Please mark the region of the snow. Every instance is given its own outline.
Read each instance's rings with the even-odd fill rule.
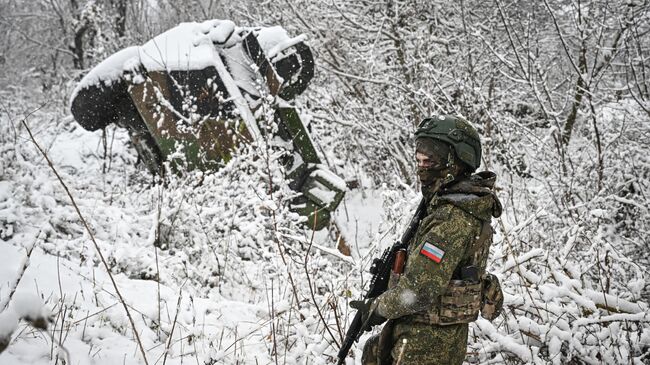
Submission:
[[[318,182],[314,182],[315,187],[313,187],[307,192],[317,198],[319,202],[326,206],[327,206],[333,203],[336,196],[336,191],[329,190],[324,186]]]
[[[9,181],[0,181],[0,202],[3,202],[8,200],[11,195],[12,185]]]
[[[155,37],[139,48],[139,57],[140,61],[147,71],[200,70],[214,65],[215,57],[220,57],[216,53],[215,43],[225,46],[230,46],[237,41],[233,37],[228,44],[223,44],[235,32],[235,24],[231,21],[210,20],[202,23],[183,23]]]
[[[311,173],[313,177],[319,177],[331,184],[337,189],[344,192],[347,191],[347,186],[344,180],[340,177],[331,172],[326,166],[322,165],[316,165],[317,169]]]
[[[165,184],[157,184],[136,165],[136,156],[124,131],[108,127],[107,136],[116,135],[105,157],[100,132],[88,133],[66,117],[63,106],[54,102],[25,118],[68,186],[96,238],[130,310],[151,364],[168,355],[166,364],[203,363],[274,364],[286,364],[327,363],[336,355],[338,336],[354,315],[347,302],[361,297],[370,277],[366,272],[373,257],[399,238],[419,201],[418,185],[406,181],[399,168],[411,169],[409,137],[413,126],[403,121],[406,109],[392,108],[404,101],[388,84],[362,86],[369,97],[390,96],[375,105],[363,105],[336,79],[321,71],[306,104],[342,124],[315,118],[309,127],[322,149],[328,168],[360,186],[349,191],[333,218],[343,237],[333,231],[310,232],[286,206],[295,193],[288,187],[278,160],[283,146],[269,148],[262,139],[235,154],[233,160],[214,173],[171,176]],[[505,293],[505,312],[492,323],[482,319],[470,325],[469,350],[474,364],[616,363],[647,363],[650,340],[646,257],[647,203],[642,197],[647,188],[647,119],[634,103],[596,104],[603,146],[607,146],[603,181],[597,181],[594,142],[579,128],[562,156],[573,174],[563,175],[551,133],[559,130],[526,124],[498,110],[502,99],[494,99],[495,127],[490,142],[504,145],[484,157],[500,178],[497,193],[504,204],[504,215],[492,224],[497,232],[487,267],[498,275]],[[17,283],[15,300],[0,316],[0,326],[6,334],[14,328],[9,347],[0,354],[0,364],[55,364],[59,344],[13,313],[17,305],[35,314],[41,308],[51,314],[50,332],[61,336],[74,365],[144,364],[122,305],[67,195],[16,119],[41,105],[35,91],[15,85],[2,94],[9,102],[0,115],[0,298],[5,299]],[[197,48],[223,38],[229,32],[210,24],[198,26]],[[374,333],[366,333],[354,347],[347,364],[359,364],[362,343]],[[503,164],[521,158],[526,167],[523,173]],[[238,58],[236,46],[218,51],[226,59]],[[341,256],[336,244],[347,244],[352,256]],[[128,70],[141,62],[134,57],[123,64]],[[337,48],[344,66],[349,66],[344,48]],[[25,259],[25,247],[36,246],[29,261]],[[59,100],[66,90],[50,91]],[[364,61],[365,52],[349,58]],[[22,262],[29,264],[21,278]],[[317,41],[345,41],[328,37]],[[381,60],[369,59],[382,69]],[[477,90],[461,84],[468,93]]]
[[[405,290],[400,293],[400,301],[406,306],[410,305],[415,303],[417,299],[417,294],[410,290]]]
[[[13,310],[6,310],[0,313],[0,342],[10,337],[18,326],[18,320],[19,318]]]
[[[258,30],[257,38],[261,46],[265,51],[268,58],[272,58],[270,51],[274,49],[279,45],[284,42],[290,41],[290,38],[284,28],[280,26],[274,26],[270,27],[262,28]]]
[[[74,100],[79,91],[90,86],[99,85],[110,86],[115,82],[119,80],[123,77],[124,72],[133,69],[133,59],[137,59],[139,54],[139,47],[135,46],[130,46],[119,51],[109,57],[100,63],[88,72],[75,88],[69,100]]]
[[[236,106],[240,116],[244,121],[249,132],[254,140],[258,140],[261,136],[256,120],[248,104],[242,95],[230,72],[229,72],[220,58],[216,54],[212,62],[216,69],[230,96],[233,100]]]
[[[82,89],[97,85],[109,86],[123,78],[125,71],[133,71],[142,66],[148,71],[164,71],[199,70],[208,67],[218,67],[222,56],[230,69],[237,76],[238,86],[255,96],[259,94],[250,78],[250,60],[244,55],[240,43],[242,39],[241,35],[248,31],[256,31],[262,48],[269,58],[282,50],[306,39],[304,35],[290,38],[285,30],[279,26],[267,28],[257,28],[237,27],[232,21],[213,19],[201,23],[193,22],[183,23],[158,35],[141,46],[130,46],[112,55],[90,70],[72,92],[70,100],[74,99]]]
[[[20,318],[25,318],[33,320],[49,316],[44,307],[44,304],[41,298],[37,295],[33,293],[19,292],[12,298],[11,304],[9,308]]]
[[[501,349],[512,353],[525,362],[531,364],[544,364],[544,362],[533,352],[526,346],[517,343],[510,338],[499,333],[492,323],[484,319],[479,317],[475,323],[482,333],[488,336],[489,338],[498,343]]]
[[[633,314],[615,314],[601,317],[597,319],[589,319],[585,318],[576,320],[573,324],[574,327],[579,326],[583,326],[591,324],[600,323],[604,323],[618,321],[650,321],[650,313],[644,312],[640,312]]]
[[[291,38],[291,39],[281,40],[282,38],[275,38],[282,41],[277,42],[273,47],[268,50],[267,55],[268,58],[274,60],[274,61],[278,59],[276,56],[282,51],[297,44],[301,42],[305,42],[307,40],[307,36],[303,34],[299,36]]]
[[[583,291],[583,295],[588,298],[596,304],[610,306],[616,309],[632,314],[636,314],[641,313],[648,310],[647,304],[641,303],[633,303],[613,295],[597,291],[595,290],[587,289]]]
[[[445,199],[448,200],[456,202],[465,202],[469,201],[474,200],[476,199],[476,195],[468,194],[463,194],[455,193],[453,194],[449,194],[445,195]]]
[[[354,260],[348,256],[343,255],[340,251],[317,244],[313,244],[313,247],[338,258],[339,259],[351,264],[354,264]]]
[[[507,262],[503,265],[502,270],[504,272],[512,269],[517,266],[521,263],[525,262],[533,258],[543,256],[545,251],[542,249],[533,249],[525,254],[518,257],[512,257],[508,258]]]
[[[240,88],[250,95],[259,96],[261,95],[259,84],[257,82],[258,75],[256,72],[257,66],[250,61],[244,53],[244,48],[240,45],[221,50],[221,52],[228,65],[228,72],[232,75],[236,86]],[[252,105],[252,101],[248,104]]]

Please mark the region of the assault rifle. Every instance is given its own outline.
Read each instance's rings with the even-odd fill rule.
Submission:
[[[416,233],[418,226],[426,211],[426,200],[422,199],[406,231],[402,236],[400,241],[395,242],[391,247],[385,250],[380,258],[375,258],[369,271],[373,275],[368,290],[363,299],[368,299],[375,298],[387,290],[389,280],[395,259],[399,251],[407,251],[409,243]],[[338,365],[343,365],[350,349],[353,343],[357,342],[363,332],[370,330],[371,326],[367,323],[362,323],[362,312],[358,310],[348,329],[344,340],[338,353]]]

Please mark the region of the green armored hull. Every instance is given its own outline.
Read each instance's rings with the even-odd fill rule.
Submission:
[[[97,66],[79,83],[71,99],[72,116],[87,130],[97,130],[113,123],[127,129],[141,158],[152,173],[163,174],[166,160],[172,170],[192,169],[213,170],[228,162],[239,145],[255,141],[271,131],[294,150],[286,162],[291,188],[303,194],[292,203],[293,210],[309,218],[308,223],[318,229],[324,228],[344,195],[345,185],[341,179],[323,167],[310,138],[291,100],[305,90],[314,73],[313,57],[302,36],[290,38],[282,28],[239,28],[229,21],[211,20],[201,23],[184,23],[156,37],[142,46],[129,47],[113,55]],[[272,120],[265,120],[269,107],[274,110]]]

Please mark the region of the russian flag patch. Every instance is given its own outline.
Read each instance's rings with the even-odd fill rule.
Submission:
[[[420,252],[422,254],[437,263],[440,263],[443,257],[444,257],[445,251],[434,245],[428,242],[425,242]]]

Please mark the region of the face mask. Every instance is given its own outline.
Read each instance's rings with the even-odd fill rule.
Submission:
[[[450,167],[453,163],[453,153],[450,148],[446,143],[428,138],[421,138],[416,141],[416,157],[419,165],[423,162],[419,159],[426,158],[427,163],[422,166],[417,167],[417,174],[422,187],[422,191],[425,197],[429,197],[436,193],[443,185],[453,180],[453,176],[450,173]]]
[[[438,166],[432,167],[417,167],[417,174],[421,183],[423,187],[426,187],[435,184],[436,180],[440,180],[444,177],[444,173],[442,169]]]

